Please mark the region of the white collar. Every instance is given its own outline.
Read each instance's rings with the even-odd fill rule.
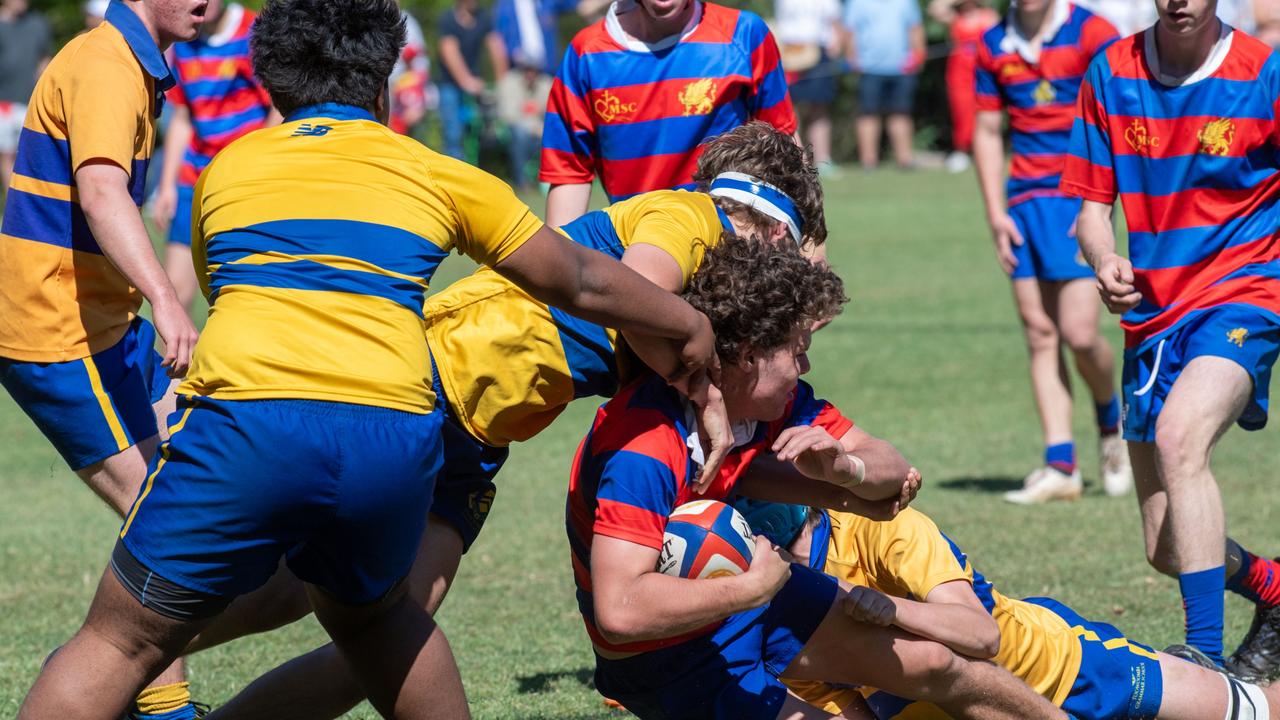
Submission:
[[[1233,29],[1224,22],[1220,22],[1220,36],[1203,64],[1189,75],[1179,76],[1165,74],[1159,60],[1155,27],[1148,28],[1145,32],[1144,41],[1144,52],[1147,65],[1159,83],[1168,87],[1178,87],[1188,85],[1207,78],[1219,69],[1232,47]]]
[[[686,399],[684,403],[686,426],[689,432],[686,441],[690,459],[700,468],[705,464],[705,457],[696,422],[696,411],[693,405]],[[748,444],[754,437],[758,422],[754,420],[740,420],[731,424],[730,428],[733,435],[733,449]]]
[[[623,29],[617,15],[636,10],[635,0],[615,0],[610,6],[605,18],[606,30],[612,38],[626,49],[631,51],[653,53],[668,49],[687,37],[694,31],[702,18],[703,4],[701,0],[695,0],[695,11],[686,25],[679,33],[668,36],[654,43],[647,43],[631,36]]]
[[[236,3],[228,3],[221,22],[222,30],[206,38],[206,43],[211,46],[216,47],[224,45],[231,40],[239,29],[243,20],[244,7]]]
[[[1067,0],[1054,0],[1040,38],[1039,44],[1033,45],[1032,39],[1024,36],[1016,20],[1016,1],[1006,20],[1006,33],[1001,42],[1001,51],[1006,52],[1015,52],[1030,64],[1037,64],[1043,45],[1053,39],[1070,18],[1072,4]]]

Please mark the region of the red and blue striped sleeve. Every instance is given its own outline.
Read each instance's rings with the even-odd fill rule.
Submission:
[[[1093,15],[1084,22],[1081,31],[1080,43],[1082,48],[1089,57],[1094,57],[1120,38],[1118,30],[1109,22],[1101,16]]]
[[[1113,161],[1112,142],[1109,132],[1107,112],[1101,94],[1104,90],[1109,68],[1105,52],[1095,57],[1081,86],[1077,102],[1077,111],[1072,128],[1069,149],[1060,183],[1061,190],[1065,193],[1095,202],[1110,204],[1115,200],[1117,192]]]
[[[982,111],[999,111],[1003,109],[1004,102],[996,75],[992,53],[985,38],[979,40],[975,73],[975,82],[977,97],[977,110]]]
[[[593,433],[590,450],[592,454],[590,465],[598,480],[595,496],[597,504],[592,532],[660,549],[668,516],[676,505],[679,487],[686,479],[687,449],[666,416],[661,411],[651,408],[629,408],[621,415],[610,418],[597,426]]]
[[[798,127],[776,41],[763,20],[751,12],[742,12],[740,16],[750,53],[753,93],[749,103],[751,118],[767,122],[782,132],[793,133]]]
[[[540,180],[552,184],[567,184],[590,183],[595,177],[595,166],[598,146],[594,120],[589,109],[589,91],[584,76],[585,64],[576,43],[567,49],[558,74],[553,83],[545,115],[542,142]]]

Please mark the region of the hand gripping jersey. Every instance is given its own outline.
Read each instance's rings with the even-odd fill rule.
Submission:
[[[803,425],[820,426],[839,439],[854,425],[832,405],[815,397],[811,386],[799,381],[793,401],[778,421],[756,423],[748,441],[731,451],[705,495],[697,495],[692,487],[695,466],[690,457],[689,438],[693,429],[686,415],[686,405],[677,392],[666,385],[661,378],[651,376],[629,386],[597,412],[593,427],[578,449],[570,479],[566,517],[579,608],[598,655],[616,659],[678,644],[714,631],[720,622],[677,637],[621,644],[609,643],[595,628],[589,558],[594,534],[601,534],[661,550],[667,517],[679,505],[697,499],[726,500],[752,459],[768,450],[784,428]]]
[[[235,3],[227,5],[225,19],[227,32],[174,45],[171,51],[177,83],[169,95],[170,100],[188,108],[194,132],[189,146],[185,152],[178,179],[180,185],[193,186],[201,172],[218,152],[240,137],[264,126],[272,106],[269,95],[254,77],[250,54],[251,27],[257,15]]]
[[[52,60],[36,85],[24,122],[0,232],[0,357],[29,362],[62,362],[83,358],[112,346],[122,338],[140,306],[141,297],[104,254],[89,229],[74,186],[74,173],[89,160],[105,160],[129,172],[129,188],[133,201],[141,206],[147,168],[156,136],[155,120],[162,104],[160,93],[172,86],[173,79],[163,57],[140,19],[123,3],[111,3],[104,24],[71,40]]]
[[[1274,315],[1280,312],[1280,243],[1276,242],[1280,219],[1280,120],[1276,119],[1280,89],[1280,57],[1257,39],[1224,26],[1224,34],[1202,70],[1173,86],[1164,84],[1150,69],[1159,66],[1152,29],[1120,41],[1094,60],[1082,89],[1062,189],[1087,200],[1110,204],[1119,196],[1128,226],[1130,256],[1143,302],[1122,318],[1126,347],[1134,349],[1149,346],[1198,311],[1237,302]]]
[[[439,155],[377,123],[367,111],[342,105],[320,105],[296,110],[283,125],[249,134],[220,153],[200,177],[193,205],[193,255],[202,288],[212,307],[181,393],[233,400],[275,398],[326,400],[426,413],[434,407],[423,310],[427,282],[453,247],[488,266],[501,262],[541,227],[541,223],[504,183],[476,168]]]
[[[528,439],[542,430],[574,399],[594,395],[613,396],[620,378],[615,358],[615,331],[573,317],[538,301],[495,272],[484,268],[427,299],[427,337],[452,414],[472,435],[493,448]],[[705,249],[717,243],[726,226],[709,194],[667,190],[648,193],[590,213],[561,229],[574,241],[620,260],[626,248],[638,242],[662,248],[680,265],[685,283],[700,264]]]
[[[626,36],[618,22],[615,4],[603,20],[579,32],[568,49],[552,89],[544,125],[540,180],[554,184],[589,183],[598,176],[611,202],[656,189],[690,189],[700,143],[756,118],[790,134],[797,126],[775,42],[763,20],[752,13],[703,2],[694,21],[684,34],[650,47]]]
[[[1090,60],[1117,37],[1116,31],[1108,22],[1084,9],[1060,0],[1050,9],[1057,30],[1050,28],[1037,56],[1017,30],[1012,11],[1006,20],[984,33],[978,45],[977,73],[978,111],[996,111],[1007,108],[1011,133],[1012,159],[1007,187],[1007,202],[1010,207],[1033,197],[1060,196],[1059,181],[1068,148],[1078,92]]]

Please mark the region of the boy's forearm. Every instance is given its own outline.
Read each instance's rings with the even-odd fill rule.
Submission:
[[[159,182],[162,188],[176,184],[186,150],[190,143],[194,132],[189,116],[189,112],[183,108],[178,108],[171,119],[164,140],[164,155]]]
[[[981,193],[988,218],[1006,211],[1006,199],[1004,193],[1004,168],[1005,158],[1003,140],[999,127],[991,127],[992,119],[982,123],[980,113],[980,121],[975,129],[973,140],[973,159]]]
[[[874,437],[849,452],[862,461],[864,468],[862,481],[850,490],[860,498],[872,501],[877,501],[897,498],[902,491],[903,483],[910,469],[910,464],[896,447],[887,441]]]
[[[1077,238],[1082,254],[1091,267],[1096,269],[1101,258],[1116,251],[1116,241],[1108,207],[1086,200],[1077,219]]]
[[[585,213],[589,206],[591,191],[591,182],[553,185],[549,190],[546,202],[546,224],[553,228],[558,228],[576,219]]]
[[[674,637],[704,627],[734,614],[758,607],[768,600],[754,587],[752,579],[746,575],[712,579],[689,580],[652,572],[638,577],[624,593],[610,600],[597,593],[597,626],[612,643],[633,642]],[[611,608],[602,607],[606,601]]]
[[[178,302],[176,293],[156,255],[139,211],[129,194],[127,174],[116,165],[85,165],[75,173],[81,208],[85,215],[87,223],[103,253],[116,267],[130,284],[137,288],[154,307]]]
[[[931,603],[890,596],[896,608],[894,625],[908,632],[943,644],[959,654],[980,659],[987,659],[995,656],[999,650],[999,636],[983,635],[982,628],[990,628],[991,617],[975,617],[978,611],[962,605],[943,603]]]

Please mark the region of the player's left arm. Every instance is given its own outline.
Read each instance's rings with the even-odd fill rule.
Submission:
[[[929,592],[924,602],[893,596],[865,586],[854,586],[844,601],[844,611],[856,620],[884,626],[893,625],[913,634],[941,643],[959,654],[982,659],[992,658],[1000,651],[1000,630],[993,618],[982,606],[968,581],[954,580],[939,585]]]
[[[755,458],[733,488],[735,493],[761,501],[799,505],[805,505],[854,514],[880,521],[893,519],[901,509],[901,498],[873,501],[861,498],[848,489],[808,477],[800,473],[792,463],[779,461],[775,456],[767,455]],[[915,487],[919,487],[918,472],[912,469],[916,479]]]

